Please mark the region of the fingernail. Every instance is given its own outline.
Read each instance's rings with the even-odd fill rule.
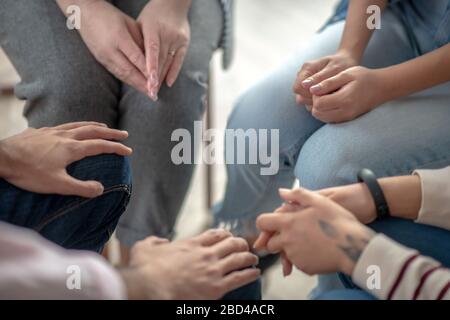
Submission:
[[[156,102],[158,100],[158,96],[156,90],[154,89],[152,89],[150,93],[150,98]]]
[[[322,88],[320,84],[319,84],[312,86],[310,89],[310,91],[312,94],[320,92],[321,88]]]
[[[155,71],[152,71],[150,75],[150,82],[151,86],[155,86],[159,84],[158,77]]]
[[[313,80],[311,79],[307,79],[303,81],[302,84],[303,87],[308,88],[313,82]]]
[[[279,192],[282,193],[290,192],[292,190],[284,188],[279,188]]]
[[[96,195],[99,196],[103,194],[104,190],[104,186],[101,184],[97,184],[96,189]]]

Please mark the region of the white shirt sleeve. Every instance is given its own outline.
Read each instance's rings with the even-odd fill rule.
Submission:
[[[450,230],[450,167],[445,167],[447,168],[436,170],[419,170],[415,171],[416,175],[420,176],[422,189],[422,202],[417,221],[418,223],[432,225]]]
[[[126,299],[126,293],[124,284],[118,273],[98,254],[83,251],[65,250],[46,240],[35,232],[0,222],[0,299]]]

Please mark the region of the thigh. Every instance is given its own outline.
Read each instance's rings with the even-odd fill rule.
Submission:
[[[230,118],[231,128],[263,128],[280,130],[280,152],[291,150],[296,158],[299,150],[305,141],[315,132],[325,124],[315,119],[301,106],[296,105],[292,88],[297,72],[305,62],[335,53],[339,45],[344,25],[344,21],[330,26],[314,37],[312,42],[307,49],[295,54],[288,62],[247,91],[240,99]],[[363,65],[372,68],[380,68],[400,63],[415,57],[410,46],[407,35],[401,26],[399,19],[391,10],[387,10],[383,16],[383,28],[375,33],[370,42],[362,61]]]
[[[438,167],[447,163],[450,137],[446,125],[450,116],[448,85],[442,85],[412,96],[390,102],[355,120],[339,124],[328,124],[316,132],[302,148],[295,172],[304,187],[316,189],[355,182],[357,171],[363,167],[368,167],[374,170],[378,175],[385,176],[407,173],[416,168],[425,167]],[[397,16],[389,8],[383,16],[383,28],[375,32],[364,55],[363,64],[372,68],[379,68],[400,63],[413,58],[414,54],[404,29]]]
[[[158,147],[163,149],[161,153],[166,154],[166,150],[172,147],[170,138],[174,129],[185,128],[192,131],[196,120],[200,120],[204,109],[204,99],[206,92],[211,57],[219,45],[222,29],[221,9],[217,1],[203,0],[194,0],[189,15],[191,27],[191,43],[180,74],[173,87],[169,89],[164,83],[160,90],[158,102],[154,102],[147,96],[126,85],[122,89],[122,95],[119,107],[120,117],[119,127],[131,131],[129,142],[134,148],[137,154],[153,152],[151,147]],[[116,1],[117,6],[128,13],[136,16],[148,1],[137,0],[127,1]]]
[[[165,84],[162,85],[157,103],[153,101],[143,94],[126,85],[123,86],[120,104],[120,126],[131,131],[145,132],[134,136],[139,142],[146,142],[150,137],[145,131],[152,132],[163,127],[167,127],[166,134],[177,128],[193,127],[193,122],[200,119],[204,110],[204,99],[206,92],[209,74],[210,61],[214,52],[218,48],[222,32],[222,13],[218,1],[202,0],[193,0],[189,14],[191,41],[180,75],[172,88],[168,88]],[[118,0],[114,2],[118,8],[131,15],[136,17],[149,0]]]
[[[238,99],[228,121],[228,129],[258,129],[279,130],[279,150],[282,158],[280,163],[290,166],[295,165],[295,160],[302,145],[314,132],[325,124],[315,119],[302,105],[298,105],[295,100],[295,95],[292,89],[296,79],[297,73],[305,62],[317,59],[321,57],[335,53],[338,47],[344,24],[340,22],[331,26],[315,36],[311,44],[298,50],[278,67],[269,73],[261,80],[250,86]]]
[[[174,85],[170,88],[163,84],[159,93],[159,100],[155,103],[146,96],[124,84],[119,108],[120,116],[119,128],[130,131],[130,138],[126,141],[133,149],[132,164],[135,173],[133,189],[141,196],[132,199],[118,231],[121,241],[131,243],[150,234],[155,234],[167,237],[172,233],[172,229],[188,188],[194,164],[175,165],[171,159],[171,150],[178,143],[170,139],[175,129],[186,129],[193,134],[195,121],[200,121],[204,110],[204,102],[207,90],[211,56],[218,47],[222,32],[222,12],[218,1],[204,0],[193,0],[189,15],[191,34],[191,42],[180,74]],[[116,6],[135,17],[148,1],[133,0],[135,1],[116,1]]]
[[[342,289],[338,290],[334,290],[329,292],[326,292],[320,295],[315,299],[319,300],[377,300],[377,298],[370,294],[362,290],[358,289]]]
[[[450,83],[436,87],[416,95],[390,102],[353,121],[341,124],[327,125],[315,133],[303,147],[296,170],[298,176],[305,187],[316,189],[356,182],[357,171],[365,167],[372,169],[379,176],[388,176],[410,174],[414,169],[427,168],[440,168],[450,164],[450,138],[448,127],[450,120]]]
[[[33,127],[50,126],[66,122],[84,120],[94,120],[104,122],[113,127],[116,121],[117,96],[119,95],[120,83],[95,60],[83,42],[77,30],[69,30],[66,25],[66,19],[55,1],[2,0],[0,4],[0,44],[7,54],[20,76],[21,81],[16,88],[16,95],[21,99],[26,100],[25,115]]]
[[[101,182],[105,188],[104,194],[94,199],[88,199],[72,196],[46,195],[29,192],[17,188],[4,180],[0,179],[0,220],[23,227],[33,229],[48,239],[66,248],[73,249],[81,249],[98,250],[104,245],[114,230],[120,216],[123,212],[130,196],[131,184],[129,161],[125,158],[113,155],[105,155],[88,158],[75,163],[68,167],[68,173],[80,180],[95,180]]]

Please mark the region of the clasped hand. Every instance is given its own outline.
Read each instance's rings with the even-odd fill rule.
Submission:
[[[293,89],[296,96],[297,103],[304,105],[312,114],[316,118],[326,123],[338,123],[350,121],[372,110],[386,101],[386,91],[384,78],[387,72],[382,69],[370,69],[356,65],[358,62],[345,52],[338,52],[337,54],[325,57],[318,60],[305,63],[298,73]]]
[[[187,14],[189,9],[190,1],[186,0],[182,2],[171,0],[152,0],[144,8],[136,20],[121,11],[106,1],[100,0],[77,0],[81,10],[81,27],[79,32],[84,42],[98,62],[118,79],[149,96],[156,101],[160,87],[165,82],[170,88],[174,84],[181,70],[188,48],[190,40],[190,29]],[[60,1],[60,6],[64,9]]]

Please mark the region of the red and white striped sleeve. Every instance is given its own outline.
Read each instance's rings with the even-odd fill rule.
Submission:
[[[438,300],[445,299],[450,300],[450,270],[441,266],[440,263],[432,259],[421,255],[416,251],[403,246],[381,234],[379,234],[372,239],[363,252],[354,269],[352,279],[359,287],[368,292],[381,299],[412,300]],[[380,277],[376,280],[374,277]]]

